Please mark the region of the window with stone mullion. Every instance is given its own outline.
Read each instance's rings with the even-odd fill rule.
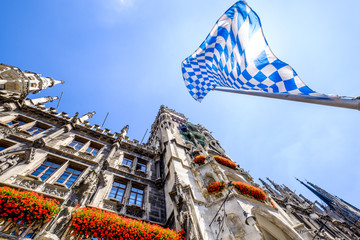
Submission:
[[[61,165],[50,161],[46,161],[42,163],[31,175],[39,177],[42,181],[44,181],[50,177],[60,166]]]
[[[125,165],[131,168],[134,160],[128,157],[124,156],[122,163],[122,165]]]
[[[44,131],[45,131],[45,129],[40,127],[36,125],[32,127],[27,130],[26,131],[32,135],[35,135],[40,133]]]
[[[126,188],[126,184],[121,182],[114,181],[113,184],[113,185],[108,198],[113,198],[119,200],[121,203],[125,194]]]
[[[60,177],[57,181],[57,183],[65,184],[69,189],[81,174],[81,171],[79,170],[73,169],[75,168],[68,167]]]
[[[131,204],[137,205],[141,207],[142,207],[144,198],[144,190],[136,187],[132,187],[130,192],[129,205],[133,205]]]
[[[79,150],[85,145],[85,142],[79,141],[78,139],[74,138],[73,140],[69,145],[69,146],[74,148],[74,149],[78,151]]]
[[[6,122],[7,125],[12,128],[15,127],[19,127],[23,125],[27,124],[27,123],[21,120],[16,119]]]

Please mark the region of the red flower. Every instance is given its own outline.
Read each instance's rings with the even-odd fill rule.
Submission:
[[[260,189],[249,184],[248,184],[241,182],[233,181],[232,183],[236,190],[237,190],[242,194],[253,197],[254,198],[261,201],[265,201],[267,197],[264,191]]]
[[[73,233],[77,238],[82,237],[86,238],[95,237],[98,239],[122,239],[127,240],[132,239],[155,240],[161,239],[168,240],[186,240],[180,232],[178,233],[172,230],[163,228],[158,225],[146,223],[141,221],[122,217],[114,213],[109,212],[94,208],[82,208],[77,210],[71,221],[71,226]]]
[[[231,168],[234,169],[236,169],[238,167],[237,164],[230,160],[226,158],[219,156],[214,156],[214,158],[218,163]]]
[[[51,199],[46,198],[42,195],[40,195],[34,192],[24,191],[17,190],[9,187],[0,187],[0,217],[4,218],[8,221],[18,222],[20,220],[22,224],[31,223],[32,219],[36,219],[44,221],[48,221],[52,218],[56,216],[59,211],[58,201]]]
[[[222,191],[225,187],[225,185],[223,181],[217,181],[219,182],[214,182],[208,185],[207,188],[208,192],[210,193],[214,193]]]
[[[194,164],[195,163],[200,164],[204,163],[204,162],[206,159],[205,155],[199,155],[197,156],[193,159]]]

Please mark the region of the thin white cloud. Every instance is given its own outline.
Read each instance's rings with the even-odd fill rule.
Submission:
[[[103,2],[106,4],[106,8],[112,10],[116,12],[120,12],[129,8],[133,6],[134,2],[134,0],[108,0]]]
[[[106,27],[111,27],[115,25],[120,22],[123,17],[131,10],[131,12],[136,3],[136,0],[103,0],[101,1],[92,1],[95,5],[97,10],[96,14],[100,22],[101,23]]]

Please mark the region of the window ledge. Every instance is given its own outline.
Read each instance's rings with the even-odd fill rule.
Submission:
[[[40,177],[29,174],[28,174],[24,177],[26,177],[39,181],[43,182],[42,181],[40,178]]]
[[[90,153],[86,152],[82,152],[82,153],[90,156],[94,157],[97,156]]]
[[[119,199],[111,198],[107,198],[109,199],[104,199],[104,201],[113,202],[111,203],[116,203],[118,205],[123,205]]]
[[[146,172],[145,172],[141,170],[135,170],[135,172],[138,176],[139,175],[143,177],[146,177]]]
[[[139,218],[143,218],[145,211],[146,210],[141,207],[137,205],[133,204],[129,205],[127,205],[126,208],[126,214]]]
[[[62,187],[66,189],[69,189],[65,184],[56,182],[52,184],[54,184],[54,185]]]

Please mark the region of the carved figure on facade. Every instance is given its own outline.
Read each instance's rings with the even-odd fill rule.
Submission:
[[[72,212],[73,207],[67,207],[67,206],[62,209],[57,218],[51,225],[50,231],[49,232],[61,238],[62,236],[65,232],[71,220]]]
[[[179,125],[179,130],[184,139],[192,143],[196,146],[199,144],[203,147],[205,147],[206,143],[206,139],[204,135],[196,128],[196,126],[189,122],[185,124],[180,126]]]
[[[68,204],[70,206],[76,206],[74,205],[78,204],[81,206],[88,204],[90,201],[92,196],[98,188],[100,184],[103,186],[106,184],[106,181],[101,170],[104,170],[104,168],[107,168],[108,164],[106,160],[102,159],[97,167],[90,169],[86,176],[77,184],[76,184],[74,188]]]
[[[122,142],[123,138],[124,140],[127,134],[129,129],[129,125],[126,125],[121,131],[118,135],[117,133],[117,138],[120,142],[121,140]]]
[[[0,173],[2,173],[9,168],[15,165],[19,162],[20,158],[20,155],[6,155],[0,159]]]
[[[15,134],[20,131],[18,128],[19,127],[15,127],[11,128],[0,128],[0,139],[4,139],[9,136],[13,134]]]

